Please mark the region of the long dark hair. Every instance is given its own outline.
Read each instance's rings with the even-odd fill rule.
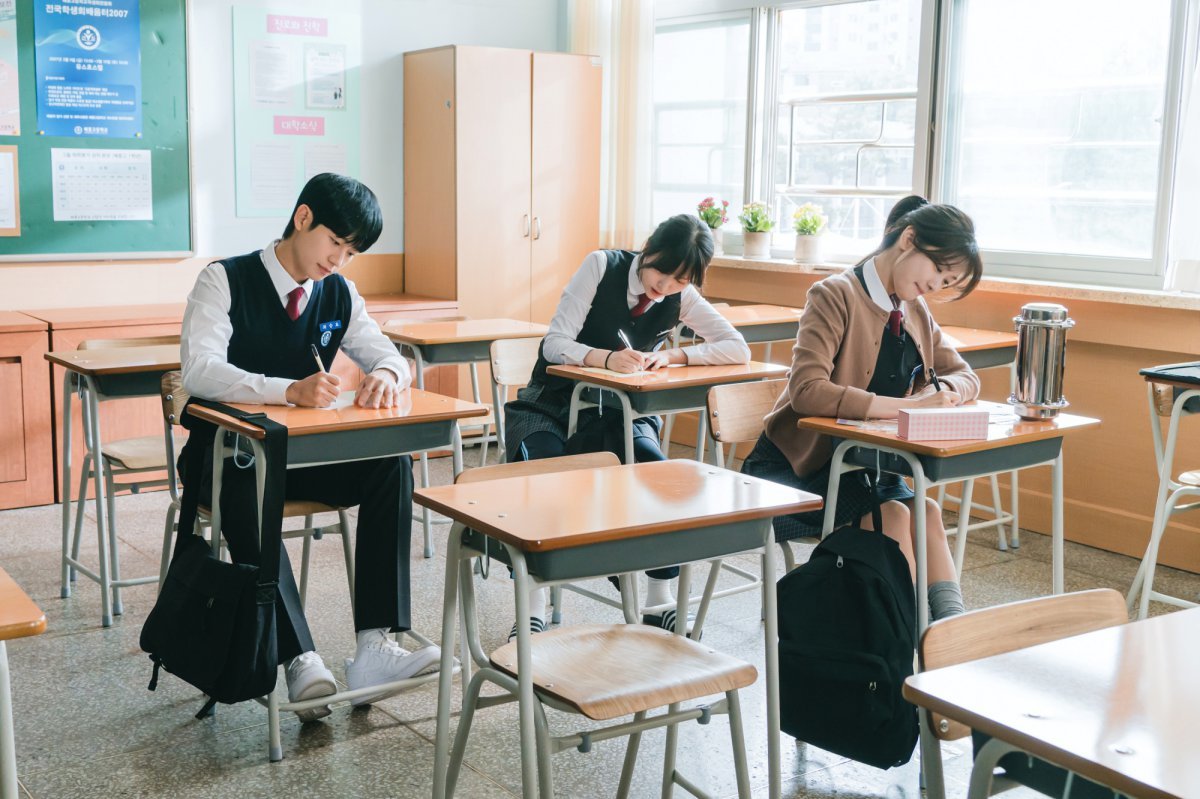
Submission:
[[[669,218],[660,224],[650,236],[640,252],[639,269],[649,267],[700,288],[703,282],[705,271],[714,254],[715,244],[708,226],[695,216],[687,214],[681,214]]]
[[[912,194],[897,202],[888,216],[884,236],[878,248],[859,262],[858,266],[892,247],[908,227],[914,230],[914,247],[943,269],[965,266],[964,275],[955,285],[958,290],[955,300],[965,297],[978,285],[983,273],[983,264],[975,237],[974,226],[970,217],[956,207],[945,204],[930,204],[925,198]]]

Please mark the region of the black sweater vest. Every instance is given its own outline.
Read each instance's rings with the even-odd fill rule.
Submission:
[[[330,368],[349,324],[352,305],[349,287],[341,276],[336,274],[314,283],[306,308],[295,321],[289,318],[258,252],[221,261],[227,274],[231,295],[229,315],[233,330],[227,350],[227,362],[250,373],[298,380],[317,372],[310,345],[317,347],[326,370]]]
[[[633,318],[627,303],[629,270],[637,253],[624,250],[604,250],[607,259],[606,270],[598,286],[588,314],[576,340],[590,347],[607,350],[619,350],[625,348],[618,335],[618,330],[624,330],[634,348],[646,352],[651,351],[670,334],[679,321],[680,309],[680,294],[670,295],[651,305],[639,318]],[[564,392],[568,398],[574,381],[549,375],[546,370],[549,363],[544,356],[544,343],[530,382],[544,384],[551,390]]]

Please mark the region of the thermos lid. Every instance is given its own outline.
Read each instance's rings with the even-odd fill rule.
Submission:
[[[1019,321],[1038,322],[1061,322],[1067,320],[1068,309],[1062,305],[1051,303],[1028,303],[1022,307]]]

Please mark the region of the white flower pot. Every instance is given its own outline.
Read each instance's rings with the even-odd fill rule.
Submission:
[[[770,232],[757,232],[743,231],[743,240],[744,244],[743,251],[744,256],[750,258],[754,258],[758,257],[765,258],[770,256]]]
[[[711,228],[710,231],[714,240],[714,255],[722,255],[724,252],[723,244],[724,232],[723,228],[717,227],[719,228]]]
[[[795,241],[794,260],[801,263],[816,264],[822,262],[823,256],[820,235],[803,235],[797,234]]]

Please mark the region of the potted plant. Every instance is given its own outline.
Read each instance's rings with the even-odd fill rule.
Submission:
[[[812,203],[804,203],[793,213],[793,225],[796,235],[794,258],[797,262],[806,263],[820,263],[822,258],[820,243],[820,236],[824,231],[828,220],[822,213],[822,208]]]
[[[743,229],[743,237],[744,245],[743,252],[746,257],[770,257],[770,232],[774,225],[770,217],[767,206],[759,201],[744,205],[742,212],[738,217]]]
[[[707,197],[697,205],[697,211],[700,218],[709,228],[713,236],[715,245],[714,254],[723,254],[723,233],[722,226],[727,220],[728,201],[720,201],[720,205],[713,197]]]

